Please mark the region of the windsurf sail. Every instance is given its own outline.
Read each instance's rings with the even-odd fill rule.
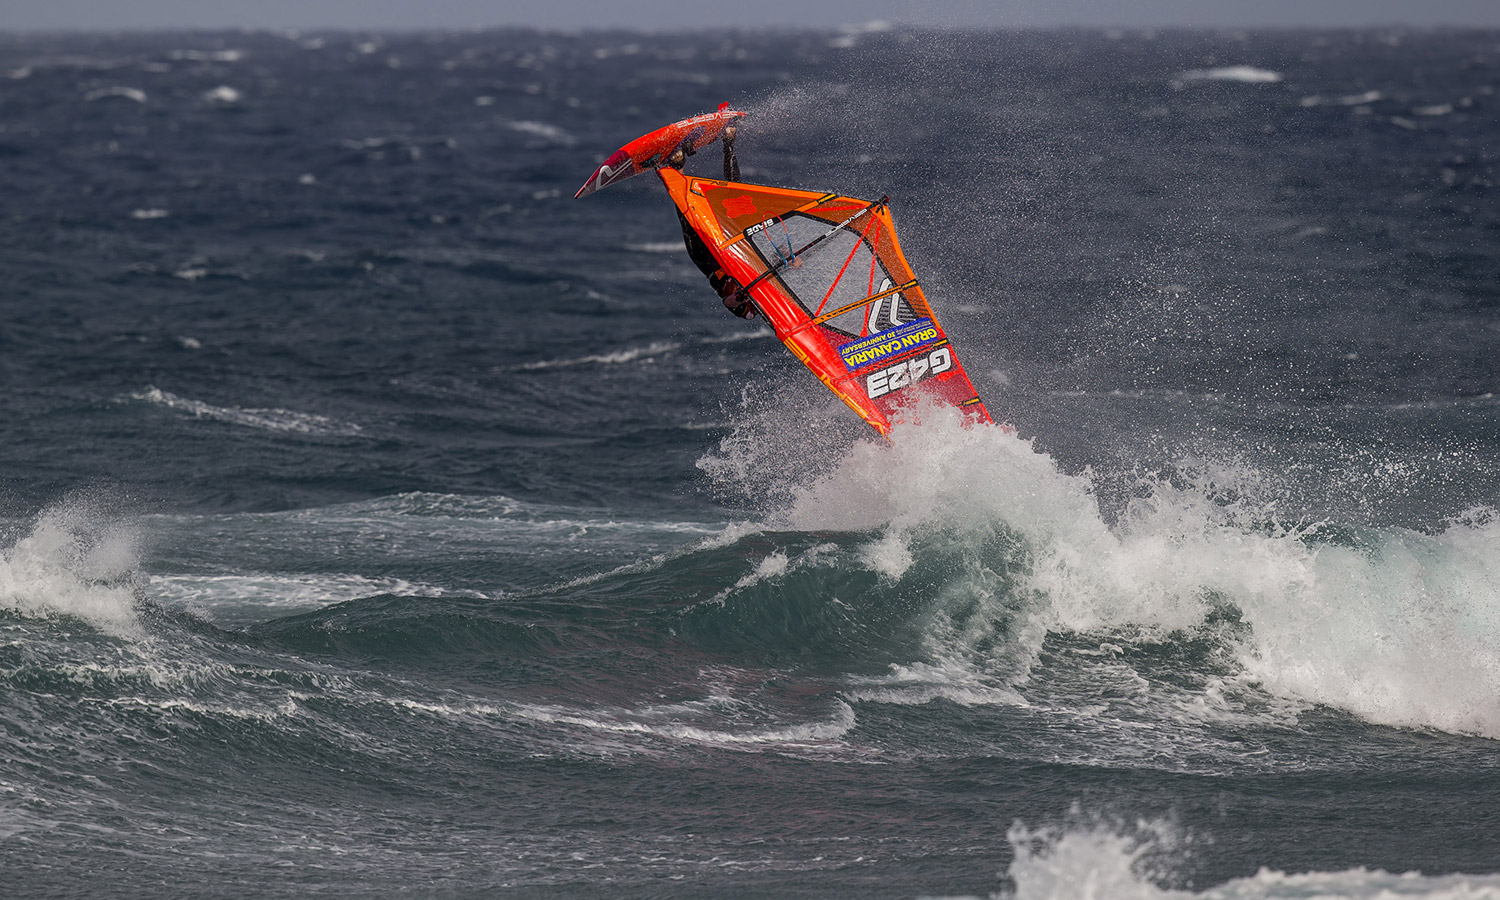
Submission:
[[[656,170],[673,201],[725,270],[746,288],[751,300],[785,346],[839,398],[882,434],[924,395],[961,410],[969,422],[992,422],[899,245],[887,198],[871,201],[841,195],[695,177],[666,165]]]

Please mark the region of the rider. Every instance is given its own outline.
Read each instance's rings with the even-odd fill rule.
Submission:
[[[726,308],[741,318],[753,318],[756,314],[756,309],[742,285],[726,272],[679,208],[678,214],[687,251],[692,260],[708,278],[711,286],[720,296]],[[737,158],[733,148],[736,131],[735,125],[731,123],[722,132],[724,177],[728,181],[739,181],[740,173]],[[686,152],[680,146],[667,159],[667,164],[680,171],[685,164]]]

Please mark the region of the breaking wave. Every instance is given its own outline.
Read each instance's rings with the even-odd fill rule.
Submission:
[[[104,632],[118,637],[139,638],[144,634],[136,609],[137,536],[132,530],[77,504],[64,504],[43,512],[23,535],[0,550],[0,608],[28,618],[71,618],[81,620]]]
[[[1175,479],[1141,478],[1129,502],[1105,515],[1091,473],[1068,474],[1027,442],[998,428],[966,429],[934,410],[921,427],[897,427],[889,442],[861,440],[793,491],[766,520],[767,528],[804,532],[869,532],[880,536],[862,550],[863,565],[886,580],[920,576],[930,583],[924,657],[858,687],[861,697],[918,702],[939,694],[960,702],[1015,702],[1050,640],[1082,636],[1107,650],[1205,636],[1221,648],[1230,668],[1205,681],[1202,705],[1221,708],[1225,677],[1291,706],[1322,705],[1348,711],[1372,723],[1500,738],[1500,518],[1488,509],[1469,510],[1435,532],[1305,521],[1257,495],[1266,476],[1239,466],[1206,466]],[[733,434],[702,467],[714,478],[755,478],[754,469],[787,464],[773,456],[735,458],[750,443]],[[936,580],[924,571],[942,565],[946,573]]]
[[[1289,873],[1262,867],[1255,875],[1233,879],[1199,892],[1161,886],[1173,880],[1173,865],[1185,852],[1192,837],[1163,821],[1142,821],[1132,828],[1098,825],[1032,830],[1017,823],[1007,835],[1015,855],[1007,874],[1014,887],[997,895],[1012,900],[1267,900],[1389,900],[1418,897],[1424,900],[1500,900],[1500,874],[1427,876],[1416,872],[1397,874],[1362,868],[1333,872]]]

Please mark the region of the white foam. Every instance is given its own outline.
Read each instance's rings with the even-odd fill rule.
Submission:
[[[1318,95],[1310,95],[1302,97],[1300,101],[1301,106],[1311,108],[1331,103],[1346,106],[1361,106],[1383,100],[1383,95],[1380,91],[1372,90],[1359,94],[1345,95],[1331,100]]]
[[[78,618],[109,634],[133,639],[145,635],[137,617],[131,579],[138,563],[133,531],[102,520],[80,506],[65,505],[47,510],[38,518],[28,534],[9,547],[0,549],[0,606],[27,616],[45,618],[65,616]]]
[[[170,214],[168,210],[159,208],[137,208],[131,212],[131,218],[139,220],[154,220],[168,217]]]
[[[262,430],[322,436],[352,437],[362,434],[361,426],[320,415],[275,408],[254,408],[220,407],[176,395],[153,386],[127,395],[129,399],[155,404],[199,418],[204,418]]]
[[[863,546],[860,553],[861,558],[868,568],[889,579],[898,578],[908,570],[914,561],[908,542],[899,532],[887,532],[881,539]]]
[[[1032,831],[1017,823],[1007,835],[1015,853],[1007,874],[1014,882],[1013,900],[1401,900],[1500,900],[1500,877],[1494,874],[1425,876],[1415,872],[1396,874],[1361,868],[1332,872],[1287,873],[1264,868],[1252,876],[1237,878],[1199,892],[1163,888],[1154,879],[1171,876],[1168,870],[1186,851],[1193,838],[1160,821],[1141,821],[1130,827],[1094,825]]]
[[[984,676],[982,671],[951,655],[934,663],[918,662],[905,665],[892,665],[888,675],[853,677],[843,695],[853,702],[871,702],[915,706],[942,699],[964,706],[1028,706],[1027,701],[1013,689],[995,684]]]
[[[583,709],[515,703],[509,710],[512,715],[543,723],[568,725],[595,731],[649,735],[680,741],[725,746],[768,745],[793,745],[825,743],[841,739],[855,724],[854,710],[847,703],[837,701],[831,716],[826,720],[735,731],[719,728],[705,728],[674,721],[651,710],[636,712],[623,709]]]
[[[680,349],[680,344],[673,342],[657,341],[643,347],[633,347],[607,353],[555,360],[544,360],[523,364],[519,368],[523,370],[534,370],[585,365],[615,365],[649,359]]]
[[[675,254],[684,250],[684,244],[680,241],[668,241],[664,242],[651,242],[636,244],[627,244],[626,248],[635,252],[650,253],[670,253]]]
[[[1246,65],[1233,66],[1183,71],[1178,77],[1185,81],[1209,80],[1214,81],[1226,81],[1250,84],[1280,83],[1284,78],[1281,73]]]
[[[226,85],[221,85],[208,91],[202,96],[206,102],[230,105],[239,103],[243,96],[241,92],[234,88]]]
[[[1000,698],[1026,678],[1047,633],[1130,633],[1149,639],[1201,627],[1226,605],[1237,610],[1248,630],[1231,645],[1246,678],[1287,701],[1339,707],[1372,722],[1500,737],[1500,518],[1482,509],[1456,519],[1440,533],[1428,534],[1397,528],[1366,529],[1358,548],[1331,543],[1303,527],[1278,527],[1275,503],[1254,501],[1266,476],[1240,467],[1204,468],[1197,484],[1142,483],[1142,495],[1110,523],[1099,511],[1089,476],[1063,474],[1050,458],[1001,428],[961,428],[956,415],[935,411],[922,427],[897,426],[888,442],[860,441],[824,475],[798,489],[768,526],[787,530],[885,531],[887,536],[864,551],[865,564],[885,575],[902,571],[901,546],[920,555],[923,541],[944,541],[968,560],[933,598],[925,672],[971,697],[973,683],[996,689]],[[1018,534],[1025,565],[1019,586],[996,578],[983,554],[996,531]],[[1242,499],[1226,503],[1223,486],[1231,484]],[[1019,619],[1002,634],[990,622]],[[1203,703],[1201,713],[1211,715],[1217,704]]]
[[[174,60],[188,61],[238,62],[245,58],[245,52],[237,49],[227,49],[223,50],[206,51],[192,50],[176,50],[171,52],[168,57]]]
[[[1066,830],[1046,829],[1032,831],[1019,824],[1013,826],[1007,835],[1015,854],[1007,873],[1015,884],[1014,900],[1160,900],[1185,900],[1193,895],[1186,892],[1161,889],[1137,871],[1147,852],[1157,849],[1159,842],[1172,842],[1172,832],[1161,823],[1140,823],[1146,835],[1132,837],[1102,826]]]
[[[299,716],[301,711],[295,694],[281,699],[278,703],[249,706],[221,703],[216,704],[186,699],[161,699],[138,697],[113,698],[105,701],[110,706],[143,708],[174,714],[184,711],[209,718],[230,718],[244,721],[273,722]]]
[[[784,578],[788,573],[815,563],[822,556],[835,549],[835,544],[820,544],[809,549],[794,559],[790,558],[782,551],[776,550],[761,560],[753,571],[742,577],[731,587],[723,590],[705,602],[721,604],[730,597],[739,592],[769,580]]]
[[[124,86],[116,86],[92,91],[85,95],[85,100],[90,102],[110,98],[121,98],[144,104],[148,100],[145,92],[136,88]]]
[[[775,337],[774,331],[764,326],[759,326],[750,330],[732,331],[721,334],[703,337],[698,339],[697,343],[704,345],[709,345],[725,343],[735,343],[743,341],[758,340]]]
[[[167,606],[182,607],[209,613],[221,606],[247,607],[257,611],[289,612],[314,609],[378,594],[433,597],[447,596],[478,597],[493,596],[470,591],[455,591],[436,585],[388,577],[369,577],[353,574],[315,574],[287,575],[271,573],[243,573],[219,575],[154,575],[145,589],[148,596]]]
[[[538,137],[557,144],[569,146],[576,143],[576,139],[565,130],[558,126],[547,123],[527,120],[520,120],[507,123],[510,128],[516,131]]]

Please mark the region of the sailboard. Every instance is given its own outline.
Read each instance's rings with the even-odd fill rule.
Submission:
[[[727,125],[737,118],[745,116],[744,112],[730,109],[728,103],[723,103],[716,112],[700,115],[671,124],[641,137],[624,146],[606,159],[575,194],[576,199],[658,166],[675,150],[681,148],[689,155],[718,139]]]
[[[725,106],[719,112],[675,123],[634,141],[610,157],[575,196],[581,196],[623,179],[627,161],[640,172],[653,165],[670,197],[725,271],[740,282],[779,340],[831,391],[882,435],[924,396],[961,410],[967,423],[992,422],[899,244],[887,197],[872,201],[831,193],[767,186],[687,175],[662,161],[678,146],[693,152],[715,139],[732,118],[744,115]]]

